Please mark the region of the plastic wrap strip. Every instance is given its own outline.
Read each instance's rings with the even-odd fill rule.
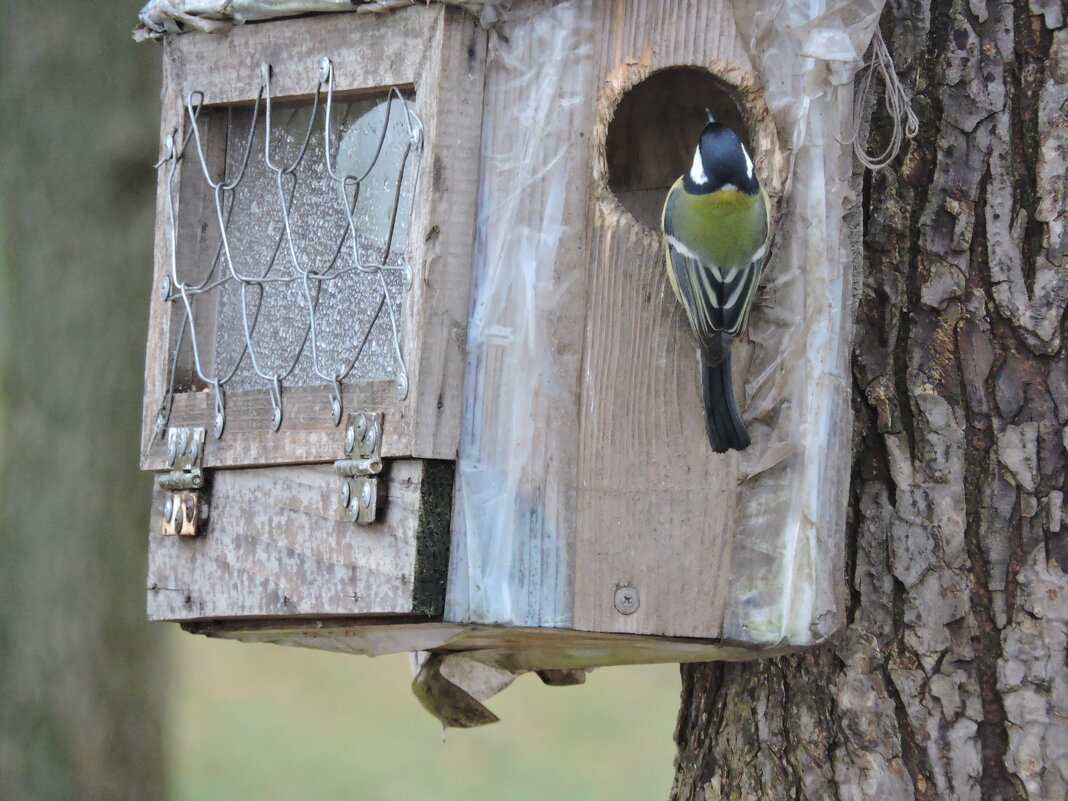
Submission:
[[[427,0],[320,0],[150,0],[139,12],[139,24],[134,33],[134,39],[141,40],[192,30],[209,33],[224,33],[233,24],[315,13],[346,12],[378,13],[417,4],[426,6]],[[496,23],[510,4],[512,0],[436,0],[458,6],[478,17],[485,27]]]
[[[734,603],[725,622],[724,637],[741,641],[803,645],[826,637],[841,621],[826,619],[825,610],[835,609],[834,593],[843,580],[840,574],[845,501],[849,478],[847,464],[832,475],[833,454],[848,446],[850,431],[832,430],[832,420],[846,420],[850,393],[848,351],[852,321],[851,295],[853,255],[843,216],[856,201],[851,184],[851,153],[847,145],[852,128],[852,81],[873,34],[884,0],[786,2],[782,0],[735,0],[735,17],[743,42],[764,85],[766,101],[791,152],[783,228],[767,273],[769,280],[800,267],[804,272],[805,323],[799,332],[797,355],[807,364],[783,394],[793,399],[803,432],[800,444],[800,478],[793,478],[790,504],[781,526],[776,560],[767,553],[745,554],[746,540],[736,541],[731,573],[737,585],[762,588],[751,603]],[[746,493],[759,497],[760,486],[751,486]]]
[[[568,532],[557,529],[553,511],[563,506],[544,485],[545,439],[536,434],[561,421],[545,418],[546,408],[574,406],[572,386],[558,380],[558,349],[553,346],[550,320],[569,279],[555,274],[560,243],[570,221],[565,216],[569,177],[575,170],[578,131],[566,109],[579,103],[592,66],[591,37],[573,3],[565,3],[533,16],[493,43],[488,73],[487,106],[493,92],[507,104],[508,113],[485,114],[479,211],[468,340],[464,424],[461,439],[446,619],[523,626],[568,626],[571,620],[570,586],[567,580]]]

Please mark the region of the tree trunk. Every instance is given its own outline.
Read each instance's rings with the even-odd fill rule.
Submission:
[[[1066,654],[1068,544],[1061,523],[1067,458],[1061,432],[1068,419],[1068,366],[1062,318],[1068,296],[1066,187],[1068,183],[1068,38],[1061,1],[889,0],[881,26],[920,121],[918,134],[892,166],[864,181],[864,273],[854,345],[854,456],[847,562],[852,604],[847,628],[830,647],[778,660],[684,666],[674,799],[999,799],[1057,801],[1068,793],[1068,673]],[[873,114],[873,150],[890,124],[881,107]]]
[[[146,311],[151,269],[158,84],[155,48],[130,41],[137,2],[5,1],[0,29],[0,391],[0,669],[0,798],[22,801],[150,800],[162,796],[161,706],[158,633],[145,622],[144,602],[148,480],[137,471]]]

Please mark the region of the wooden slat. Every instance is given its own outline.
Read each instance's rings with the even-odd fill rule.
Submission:
[[[409,244],[416,282],[403,299],[402,346],[410,376],[409,396],[401,401],[384,381],[345,387],[345,411],[369,408],[385,413],[383,456],[455,459],[458,438],[465,330],[476,196],[486,35],[472,17],[450,7],[414,7],[386,15],[334,15],[243,26],[226,37],[195,35],[168,37],[165,49],[163,138],[173,130],[183,135],[183,99],[190,90],[202,90],[208,103],[252,100],[258,90],[259,62],[272,63],[272,90],[276,97],[307,95],[312,89],[324,54],[333,59],[338,93],[407,84],[414,87],[416,110],[425,125],[424,146]],[[339,430],[332,424],[327,397],[321,388],[285,388],[282,431],[273,434],[269,423],[271,410],[266,391],[227,392],[227,424],[221,441],[209,436],[205,454],[206,465],[221,466],[328,461],[338,458]],[[153,294],[146,368],[145,424],[142,441],[142,468],[152,470],[166,469],[164,453],[152,430],[166,386],[175,328],[182,321]],[[212,431],[211,398],[202,392],[175,397],[171,425],[205,425]],[[158,202],[155,286],[169,270],[170,256],[161,184]]]
[[[473,270],[473,308],[480,317],[480,341],[474,343],[470,361],[461,454],[472,470],[461,475],[454,521],[454,549],[447,613],[458,619],[534,625],[558,625],[571,615],[569,588],[577,510],[573,491],[578,453],[577,437],[588,258],[583,221],[588,211],[590,153],[586,136],[592,124],[593,105],[589,102],[598,80],[581,51],[588,46],[582,36],[596,3],[555,8],[506,28],[505,54],[490,61],[486,77],[479,247]],[[481,553],[480,564],[466,562],[468,553]],[[495,572],[491,578],[479,573],[479,564]],[[552,41],[558,30],[565,44]]]
[[[154,494],[149,536],[148,612],[152,620],[177,620],[206,617],[281,616],[316,614],[432,614],[440,612],[444,591],[442,579],[448,532],[438,521],[447,520],[452,478],[444,479],[429,461],[393,461],[379,484],[379,521],[364,527],[344,520],[338,494],[343,480],[330,467],[318,466],[216,471],[211,475],[207,500],[211,511],[204,533],[192,538],[159,535],[164,492]]]
[[[413,8],[383,15],[326,15],[238,26],[225,36],[190,34],[165,38],[165,58],[172,63],[182,97],[190,91],[202,91],[208,104],[240,103],[254,100],[260,87],[261,63],[272,64],[272,93],[278,99],[313,95],[322,57],[329,56],[334,66],[336,87],[339,91],[385,88],[395,85],[414,85],[421,79],[441,16],[440,9]]]
[[[208,620],[183,623],[183,628],[190,632],[254,643],[268,642],[345,653],[376,656],[392,653],[434,649],[464,653],[473,659],[514,671],[584,668],[631,664],[671,663],[762,658],[791,652],[791,648],[758,649],[706,640],[680,639],[642,635],[590,633],[558,628],[489,627],[436,622],[400,617],[371,619],[347,619],[342,617],[322,619],[292,618],[284,620]]]
[[[732,541],[740,526],[736,504],[739,456],[713,454],[707,443],[695,344],[666,280],[660,233],[640,226],[610,198],[592,207],[588,225],[593,232],[584,351],[586,381],[583,386],[577,477],[579,513],[576,530],[573,621],[576,629],[711,638],[720,637],[726,606],[736,601],[730,576]],[[606,76],[604,96],[612,96],[660,68],[686,64],[715,65],[717,72],[744,70],[750,66],[736,32],[730,4],[701,4],[681,0],[651,4],[617,4],[598,19],[601,75]],[[613,603],[617,587],[630,584],[638,592],[639,606],[634,614],[621,614]],[[744,359],[736,359],[737,387],[744,385]]]
[[[283,392],[284,415],[279,431],[273,432],[271,427],[272,409],[268,390],[250,390],[226,393],[226,427],[222,439],[216,440],[209,434],[205,448],[204,467],[242,467],[273,464],[329,462],[344,458],[344,419],[338,427],[322,422],[330,420],[330,398],[327,386],[290,388]],[[409,456],[410,412],[396,401],[395,384],[391,381],[375,381],[343,386],[343,403],[346,411],[385,410],[382,455],[387,458]],[[176,395],[169,424],[178,427],[203,426],[211,433],[214,416],[214,403],[212,393],[205,391]],[[166,470],[166,439],[160,438],[151,442],[142,462],[144,469]]]
[[[456,458],[462,411],[462,391],[479,173],[487,35],[473,16],[450,6],[440,9],[446,23],[439,28],[416,83],[425,133],[425,146],[414,217],[421,225],[412,228],[411,245],[415,270],[414,286],[406,299],[405,351],[413,392],[406,410],[410,426],[410,454],[417,457],[448,459]]]
[[[167,194],[170,190],[167,180],[167,168],[164,164],[159,170],[156,205],[153,282],[149,306],[149,322],[146,353],[141,450],[141,469],[149,469],[144,458],[152,440],[156,421],[169,377],[169,349],[171,341],[171,307],[161,299],[159,289],[161,280],[169,274],[171,250],[168,235]],[[182,130],[183,107],[173,62],[165,57],[163,63],[161,110],[161,126],[159,152],[161,156],[166,152],[166,144],[169,138]]]

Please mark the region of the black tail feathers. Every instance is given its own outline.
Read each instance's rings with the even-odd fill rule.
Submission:
[[[742,451],[750,445],[750,439],[737,407],[733,391],[729,348],[723,348],[721,352],[713,354],[703,353],[701,359],[704,398],[707,432],[711,447],[717,453],[724,453],[731,449]],[[713,363],[717,356],[721,357]]]

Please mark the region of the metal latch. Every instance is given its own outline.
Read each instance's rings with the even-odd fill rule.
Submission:
[[[167,449],[167,462],[170,472],[160,475],[156,481],[157,488],[167,492],[163,510],[162,535],[197,536],[200,526],[207,517],[208,506],[203,496],[204,477],[202,465],[205,440],[205,427],[178,428],[173,427],[168,430]]]
[[[363,525],[374,522],[377,511],[378,479],[377,474],[382,470],[381,451],[382,427],[382,412],[349,412],[345,434],[344,449],[347,457],[334,463],[335,470],[344,480],[340,492],[340,499],[346,519],[350,522]]]

